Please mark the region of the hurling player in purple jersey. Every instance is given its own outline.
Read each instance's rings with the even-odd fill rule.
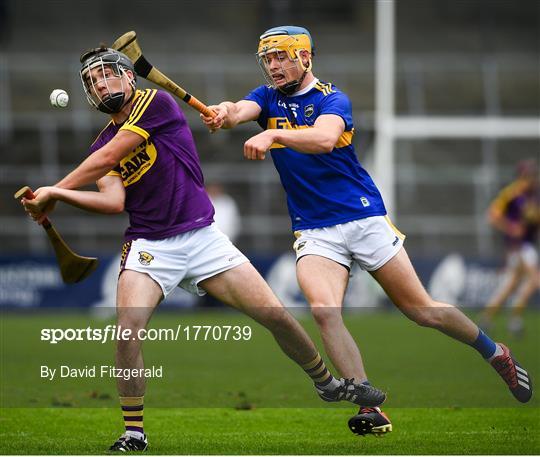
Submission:
[[[524,403],[531,398],[532,388],[528,375],[517,363],[504,345],[495,343],[456,307],[433,300],[427,293],[416,274],[403,245],[404,236],[390,223],[380,194],[368,173],[357,160],[352,141],[354,133],[351,104],[347,96],[332,84],[321,81],[312,74],[313,43],[310,33],[304,27],[280,26],[268,30],[260,37],[257,58],[268,84],[255,89],[242,100],[235,103],[227,101],[211,107],[218,115],[213,118],[200,116],[211,132],[221,128],[232,128],[247,121],[257,121],[264,131],[248,139],[244,145],[244,156],[251,160],[263,160],[269,151],[287,195],[287,203],[296,240],[297,278],[319,327],[326,352],[341,375],[358,383],[368,383],[359,349],[343,322],[341,311],[352,262],[356,262],[376,279],[396,306],[408,317],[420,325],[437,329],[461,342],[471,345],[497,370],[518,400]],[[378,407],[364,407],[350,420],[349,425],[354,434],[383,433],[393,430],[389,419]]]
[[[385,401],[385,394],[370,386],[355,385],[348,380],[335,378],[330,374],[312,341],[295,319],[287,312],[249,261],[213,223],[214,209],[204,188],[203,177],[193,138],[183,113],[168,93],[156,90],[136,90],[136,76],[132,62],[123,54],[101,46],[82,55],[80,76],[89,103],[99,110],[110,115],[110,121],[91,146],[89,157],[54,186],[37,189],[33,200],[22,199],[28,213],[40,223],[58,200],[89,211],[110,214],[128,211],[130,223],[126,231],[117,290],[117,324],[138,336],[140,330],[145,329],[154,310],[163,299],[179,286],[195,294],[209,293],[223,302],[239,309],[263,325],[271,332],[283,351],[301,367],[314,382],[317,393],[325,401],[348,401],[376,406]],[[141,375],[129,379],[119,378],[117,383],[126,431],[110,448],[114,451],[141,451],[147,448],[147,440],[143,427],[143,399],[145,392],[145,377]],[[140,338],[117,341],[116,369],[140,369],[144,368]],[[75,190],[97,181],[98,192]]]
[[[506,247],[506,272],[505,279],[487,304],[483,314],[483,327],[489,328],[495,315],[515,291],[512,314],[508,324],[508,330],[516,336],[520,336],[524,329],[524,324],[522,315],[530,298],[540,286],[540,275],[538,249],[538,234],[540,227],[540,189],[538,164],[532,160],[527,160],[519,163],[517,169],[518,175],[517,179],[502,189],[490,205],[488,215],[491,225],[504,234],[504,240]]]

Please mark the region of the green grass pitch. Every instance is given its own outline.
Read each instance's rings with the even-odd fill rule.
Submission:
[[[433,330],[420,328],[396,312],[368,313],[346,313],[346,322],[361,348],[370,380],[389,394],[385,410],[393,421],[394,431],[382,438],[353,436],[345,425],[356,409],[348,404],[326,404],[320,401],[302,371],[281,353],[270,335],[255,323],[235,312],[179,314],[162,310],[152,320],[153,328],[172,328],[178,325],[251,325],[254,332],[250,341],[176,341],[146,342],[144,347],[146,364],[163,366],[163,379],[149,379],[145,405],[145,426],[152,454],[497,454],[540,454],[540,401],[535,397],[527,406],[516,402],[498,376],[472,349],[458,343]],[[62,364],[79,367],[113,363],[113,345],[94,342],[65,342],[54,345],[40,341],[41,328],[67,328],[104,327],[111,321],[95,321],[82,314],[4,314],[1,319],[0,428],[0,454],[103,454],[122,431],[123,426],[116,398],[114,379],[107,378],[57,379],[50,381],[40,378],[40,365],[56,366]],[[499,320],[492,333],[495,339],[506,342],[535,381],[540,376],[540,316],[532,311],[527,317],[527,330],[524,338],[515,341],[506,333],[503,319]],[[300,320],[321,349],[321,343],[311,317],[303,316]]]

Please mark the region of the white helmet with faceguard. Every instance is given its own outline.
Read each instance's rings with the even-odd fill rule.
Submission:
[[[133,64],[129,58],[124,54],[113,49],[102,46],[88,51],[83,54],[80,59],[82,66],[80,72],[80,76],[87,99],[91,106],[107,114],[119,113],[125,105],[132,99],[135,94],[136,82],[136,75]],[[112,91],[109,83],[113,78],[119,79],[121,83],[120,90]],[[102,96],[96,86],[103,81],[107,90]],[[133,77],[123,78],[127,70],[131,71]],[[126,97],[127,88],[131,88],[131,93]],[[127,78],[129,86],[125,81]],[[95,69],[98,71],[90,72]]]
[[[301,84],[307,72],[311,70],[312,66],[311,58],[314,54],[314,48],[312,39],[308,30],[302,27],[292,26],[282,26],[269,29],[261,35],[257,55],[257,60],[269,85],[288,95],[294,93]],[[291,81],[287,81],[285,75],[287,70],[299,66],[303,71],[302,75],[298,78]],[[279,60],[280,68],[276,71],[271,72],[268,54],[275,53]],[[309,59],[307,65],[303,63],[300,52],[304,50],[310,53]],[[276,73],[286,80],[284,84],[279,84],[276,81]]]

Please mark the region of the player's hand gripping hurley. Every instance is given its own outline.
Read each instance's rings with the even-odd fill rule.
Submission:
[[[154,83],[175,95],[201,113],[208,117],[214,117],[215,113],[204,104],[166,76],[146,60],[137,41],[136,32],[131,31],[122,35],[112,44],[112,48],[123,53],[133,62],[136,74]]]
[[[45,217],[41,224],[45,230],[55,252],[61,275],[64,282],[69,284],[79,282],[86,278],[95,270],[98,265],[98,259],[93,257],[88,257],[80,256],[72,251],[52,225],[49,219]],[[35,197],[30,187],[26,186],[17,191],[14,195],[14,199],[21,200],[23,197],[30,200]]]

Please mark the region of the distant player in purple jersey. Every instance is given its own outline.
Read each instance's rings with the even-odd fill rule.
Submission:
[[[99,110],[110,115],[111,120],[91,146],[89,157],[54,186],[37,189],[34,200],[21,200],[29,214],[39,222],[53,209],[56,201],[61,201],[86,210],[102,213],[118,213],[126,209],[130,218],[130,225],[126,231],[117,294],[117,324],[135,335],[146,327],[154,310],[178,285],[195,294],[209,293],[223,302],[242,311],[269,329],[283,351],[305,370],[314,383],[318,394],[325,401],[350,401],[356,404],[367,402],[376,407],[386,399],[384,393],[370,386],[357,385],[348,380],[334,378],[326,367],[315,346],[298,322],[287,312],[249,261],[213,223],[214,210],[205,189],[198,156],[192,135],[183,113],[168,93],[156,90],[136,90],[136,77],[132,62],[124,54],[101,46],[82,55],[80,75],[89,103]],[[145,376],[135,376],[128,380],[119,377],[117,383],[126,431],[109,449],[116,451],[144,451],[147,447],[147,439],[143,429],[143,397],[145,393]],[[144,367],[141,349],[142,341],[137,338],[117,343],[116,369],[140,369]],[[98,192],[74,190],[97,181]]]
[[[511,317],[508,323],[508,329],[517,337],[525,330],[522,315],[532,295],[540,286],[540,278],[538,244],[538,234],[540,227],[540,192],[538,164],[531,160],[518,163],[518,175],[517,179],[502,189],[490,205],[488,217],[492,226],[504,234],[504,239],[506,247],[506,278],[485,307],[483,318],[483,325],[487,328],[491,325],[493,318],[510,296],[515,293]]]
[[[403,246],[404,237],[389,221],[380,193],[369,175],[357,159],[352,141],[354,133],[351,102],[345,94],[332,84],[317,79],[312,72],[313,41],[305,27],[282,26],[267,30],[260,38],[257,59],[268,84],[255,89],[242,100],[235,102],[223,102],[211,108],[219,114],[214,118],[201,116],[208,129],[231,128],[248,121],[257,121],[264,131],[248,139],[244,145],[244,157],[253,160],[263,160],[269,150],[287,196],[287,203],[296,240],[294,247],[297,258],[297,278],[319,327],[326,352],[341,375],[361,383],[369,383],[358,347],[343,322],[341,310],[352,263],[356,262],[376,279],[396,306],[408,317],[420,325],[434,328],[464,343],[471,345],[497,369],[518,401],[525,402],[531,398],[532,390],[528,375],[515,361],[506,347],[491,340],[470,320],[454,306],[434,301],[427,293],[419,280]],[[365,406],[349,422],[350,429],[356,434],[383,433],[393,430],[389,419],[380,409]],[[527,381],[519,381],[516,373],[521,370]]]

